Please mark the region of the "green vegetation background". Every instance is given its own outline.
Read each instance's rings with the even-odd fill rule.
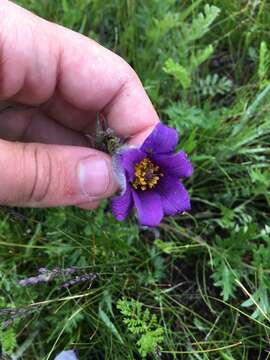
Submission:
[[[185,183],[192,197],[192,213],[164,220],[157,232],[139,229],[135,217],[118,224],[112,216],[106,201],[96,212],[87,212],[76,209],[24,210],[1,209],[0,225],[0,308],[27,308],[29,313],[17,318],[9,327],[0,330],[3,359],[52,359],[62,349],[78,348],[81,359],[214,359],[219,360],[250,359],[268,359],[270,330],[269,276],[270,272],[270,227],[269,220],[270,146],[269,94],[270,90],[270,6],[267,0],[190,1],[162,0],[18,0],[17,2],[43,17],[64,25],[95,39],[127,60],[137,72],[163,121],[177,128],[181,136],[181,147],[188,153],[194,165],[194,175]],[[98,273],[98,277],[90,283],[82,283],[63,290],[59,287],[60,279],[31,287],[18,287],[18,280],[34,275],[40,267],[54,268],[58,266],[64,268],[77,265],[83,273]],[[1,318],[8,319],[5,312],[0,311]]]

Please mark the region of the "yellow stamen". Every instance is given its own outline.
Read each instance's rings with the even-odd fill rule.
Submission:
[[[159,166],[156,165],[147,157],[135,165],[134,174],[135,174],[135,178],[133,182],[132,181],[132,186],[136,189],[145,190],[154,188],[163,174],[159,171]]]

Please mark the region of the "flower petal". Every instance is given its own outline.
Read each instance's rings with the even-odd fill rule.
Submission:
[[[78,358],[75,351],[73,350],[65,350],[67,351],[63,351],[56,356],[54,360],[78,360]]]
[[[188,193],[183,185],[180,180],[175,177],[168,175],[161,178],[158,183],[156,190],[160,195],[162,203],[163,208],[165,215],[175,215],[175,214],[190,210],[191,206],[190,205],[190,199]]]
[[[146,139],[142,145],[140,149],[149,154],[156,153],[168,153],[173,152],[178,142],[178,135],[175,129],[169,127],[161,123],[160,123],[158,124],[157,124],[153,131]]]
[[[191,176],[192,172],[192,165],[190,161],[189,161],[185,152],[184,151],[180,151],[179,153],[167,155],[165,154],[152,154],[151,158],[161,169],[165,174],[167,174],[180,178],[187,177]]]
[[[123,221],[128,215],[133,205],[133,200],[130,187],[127,183],[126,190],[123,195],[118,196],[113,198],[112,201],[112,212],[115,217],[118,221]]]
[[[135,207],[136,207],[140,223],[147,226],[153,227],[159,225],[162,219],[163,215],[162,203],[159,194],[153,191],[136,191],[132,189],[132,193],[134,201]]]
[[[133,181],[134,179],[134,171],[135,165],[145,158],[147,156],[144,152],[137,148],[132,148],[127,147],[120,149],[120,153],[116,154],[117,160],[117,165],[121,170],[121,168],[125,170],[126,172],[128,181]]]

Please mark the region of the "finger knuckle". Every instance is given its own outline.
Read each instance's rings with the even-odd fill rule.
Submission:
[[[134,82],[138,82],[139,80],[138,76],[135,71],[127,62],[123,60],[123,78],[125,83],[128,84]]]
[[[4,50],[6,39],[6,34],[4,33],[3,26],[0,26],[0,96],[4,91],[4,82],[5,78],[4,77],[5,59]],[[0,15],[1,17],[1,13]]]
[[[33,144],[26,144],[24,147],[24,157],[26,162],[31,162],[31,173],[29,181],[29,185],[27,186],[27,190],[25,202],[30,203],[39,203],[45,201],[50,191],[52,180],[52,161],[50,153],[45,149],[37,145]],[[26,166],[26,171],[28,171],[28,166]]]

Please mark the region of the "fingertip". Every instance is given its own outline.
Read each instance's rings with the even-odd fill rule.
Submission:
[[[155,118],[152,123],[143,130],[142,130],[138,133],[130,137],[128,143],[131,145],[141,145],[144,141],[151,133],[157,124],[160,122],[159,119]]]
[[[116,185],[114,177],[112,175],[112,164],[111,159],[98,152],[94,154],[82,159],[79,163],[79,168],[78,168],[80,184],[82,193],[91,198],[103,198],[108,196],[113,193],[116,189]]]

